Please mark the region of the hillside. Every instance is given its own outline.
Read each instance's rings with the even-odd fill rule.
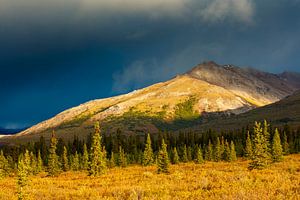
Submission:
[[[197,124],[202,124],[216,117],[243,113],[258,107],[267,105],[275,102],[291,94],[300,87],[299,83],[300,81],[298,74],[288,73],[279,74],[279,75],[263,72],[249,68],[242,68],[231,65],[226,65],[222,66],[212,62],[206,62],[195,67],[190,71],[182,75],[179,75],[169,81],[158,83],[143,89],[137,90],[127,94],[105,99],[94,100],[67,110],[16,135],[17,136],[3,137],[7,141],[16,139],[20,141],[38,139],[42,133],[46,138],[51,135],[52,130],[56,130],[58,137],[69,138],[73,138],[74,134],[84,138],[91,132],[95,121],[101,121],[101,128],[106,133],[111,133],[120,129],[129,134],[136,134],[148,132],[156,132],[159,130],[176,130],[193,126]]]
[[[252,123],[255,121],[262,121],[265,119],[269,121],[273,126],[282,126],[288,123],[292,127],[300,127],[300,91],[299,91],[279,101],[272,104],[257,108],[252,110],[235,116],[231,116],[223,118],[214,119],[201,124],[196,126],[190,129],[197,130],[206,130],[209,128],[216,130],[227,130],[240,128],[247,125]]]

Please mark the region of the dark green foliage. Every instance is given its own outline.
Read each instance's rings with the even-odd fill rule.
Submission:
[[[196,113],[193,108],[196,101],[197,100],[193,97],[190,97],[189,99],[184,102],[177,104],[175,108],[175,118],[180,119],[188,120],[192,120],[200,116]]]
[[[36,168],[37,173],[41,172],[43,169],[43,163],[41,155],[40,150],[38,151],[37,164],[37,170]]]
[[[48,160],[48,173],[50,176],[54,176],[58,174],[60,170],[59,169],[58,157],[56,153],[56,150],[57,140],[54,133],[53,131],[50,143],[49,153]]]
[[[169,158],[167,150],[167,146],[164,141],[164,139],[162,139],[162,143],[161,148],[158,154],[157,163],[157,172],[160,173],[169,173]]]
[[[226,140],[225,140],[224,151],[223,156],[223,160],[228,161],[230,161],[230,151],[231,153],[230,148],[228,141]]]
[[[255,122],[254,130],[253,149],[253,154],[251,163],[249,164],[249,168],[250,170],[255,169],[262,169],[268,166],[268,165],[270,161],[270,156],[269,152],[268,143],[265,137],[265,133],[263,132],[263,128],[261,127],[261,123]]]
[[[217,162],[221,160],[222,155],[221,150],[221,146],[220,142],[219,137],[217,137],[217,141],[214,149],[214,161],[216,161]]]
[[[18,166],[17,177],[18,195],[18,199],[21,200],[25,199],[26,197],[26,192],[25,194],[24,189],[28,184],[28,176],[30,173],[30,169],[27,165],[23,156],[20,156],[18,160]]]
[[[195,163],[200,164],[204,163],[203,155],[202,152],[201,147],[197,146],[195,152],[196,152],[195,157]]]
[[[286,133],[284,132],[282,145],[284,154],[286,155],[289,154],[289,143],[288,142]]]
[[[272,144],[272,158],[274,162],[279,162],[283,160],[283,151],[281,143],[280,136],[278,130],[279,129],[275,129],[275,133],[273,137]]]
[[[153,152],[151,144],[151,141],[150,134],[147,135],[147,140],[145,146],[145,148],[143,156],[143,165],[146,166],[152,165],[154,161],[153,156]]]
[[[177,150],[177,148],[175,147],[173,148],[172,157],[172,163],[174,164],[178,164],[179,162],[179,156]]]
[[[253,150],[252,143],[249,131],[248,130],[247,136],[245,150],[245,157],[249,159],[251,159],[253,154]]]
[[[83,170],[87,170],[89,165],[89,156],[86,144],[84,144],[83,149],[82,164],[82,168]]]
[[[65,145],[63,149],[62,160],[62,167],[63,171],[65,171],[69,170],[69,165],[68,152],[66,147]]]
[[[74,156],[72,156],[71,163],[71,169],[74,171],[78,171],[80,168],[79,158],[79,154],[76,152],[78,151],[76,151]]]
[[[183,147],[182,158],[182,162],[186,163],[187,162],[188,162],[187,148],[185,144]]]
[[[113,151],[111,154],[111,156],[109,162],[109,167],[111,168],[115,167],[116,163],[115,165],[116,162],[116,159]]]
[[[213,150],[212,145],[210,139],[209,142],[206,148],[205,155],[205,160],[210,161],[212,161],[213,157]]]
[[[9,163],[5,156],[4,157],[3,151],[0,151],[0,179],[8,175],[9,171]]]
[[[100,129],[99,122],[96,122],[95,125],[95,132],[93,136],[90,154],[90,160],[89,175],[94,176],[98,176],[104,173],[107,167],[106,164],[106,159],[104,155],[102,146],[101,141]]]
[[[234,142],[232,141],[231,140],[230,148],[230,152],[229,161],[236,161],[237,159],[235,148]]]
[[[127,158],[123,148],[120,146],[119,149],[119,154],[118,165],[121,167],[126,167],[127,165]]]

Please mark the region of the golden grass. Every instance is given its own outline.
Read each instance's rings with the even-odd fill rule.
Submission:
[[[171,174],[156,174],[156,170],[155,166],[150,167],[132,166],[125,168],[115,168],[110,170],[103,176],[96,178],[88,177],[85,172],[69,172],[61,174],[59,177],[47,177],[43,174],[31,177],[30,185],[26,189],[29,199],[125,199],[220,199],[258,199],[262,200],[267,199],[300,199],[300,155],[292,155],[286,157],[284,162],[275,164],[264,170],[259,171],[255,170],[251,171],[247,170],[247,161],[240,160],[234,163],[230,163],[218,162],[220,163],[208,162],[203,165],[197,165],[193,163],[171,165]],[[16,182],[14,176],[0,180],[0,200],[6,200],[17,199],[16,188]]]

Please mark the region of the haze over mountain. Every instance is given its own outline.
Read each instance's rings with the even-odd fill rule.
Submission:
[[[296,73],[286,72],[279,74],[275,74],[264,72],[250,68],[242,68],[232,65],[219,65],[211,61],[200,64],[184,74],[179,75],[168,81],[155,84],[148,87],[119,96],[91,101],[65,111],[52,118],[23,131],[15,136],[11,136],[10,139],[26,140],[37,139],[42,135],[48,138],[54,129],[59,137],[68,138],[73,138],[74,133],[80,137],[85,138],[88,134],[92,132],[95,121],[100,121],[103,132],[108,133],[113,133],[119,129],[128,134],[143,134],[147,132],[157,132],[160,130],[177,130],[203,124],[221,116],[235,115],[244,113],[250,110],[276,102],[292,94],[298,89],[300,89],[300,75]]]

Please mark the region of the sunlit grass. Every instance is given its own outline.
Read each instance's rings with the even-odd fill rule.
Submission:
[[[234,163],[218,162],[208,162],[203,165],[197,165],[193,163],[174,165],[171,166],[170,175],[160,174],[156,174],[156,166],[149,167],[133,166],[125,168],[117,168],[111,169],[104,175],[97,178],[88,177],[85,172],[67,172],[53,178],[47,177],[45,173],[32,177],[26,192],[29,199],[173,199],[261,199],[300,199],[300,155],[292,155],[286,157],[284,162],[271,165],[269,168],[260,171],[254,170],[250,172],[247,168],[248,161],[240,160]],[[15,177],[8,177],[0,181],[0,199],[3,200],[17,199]]]

